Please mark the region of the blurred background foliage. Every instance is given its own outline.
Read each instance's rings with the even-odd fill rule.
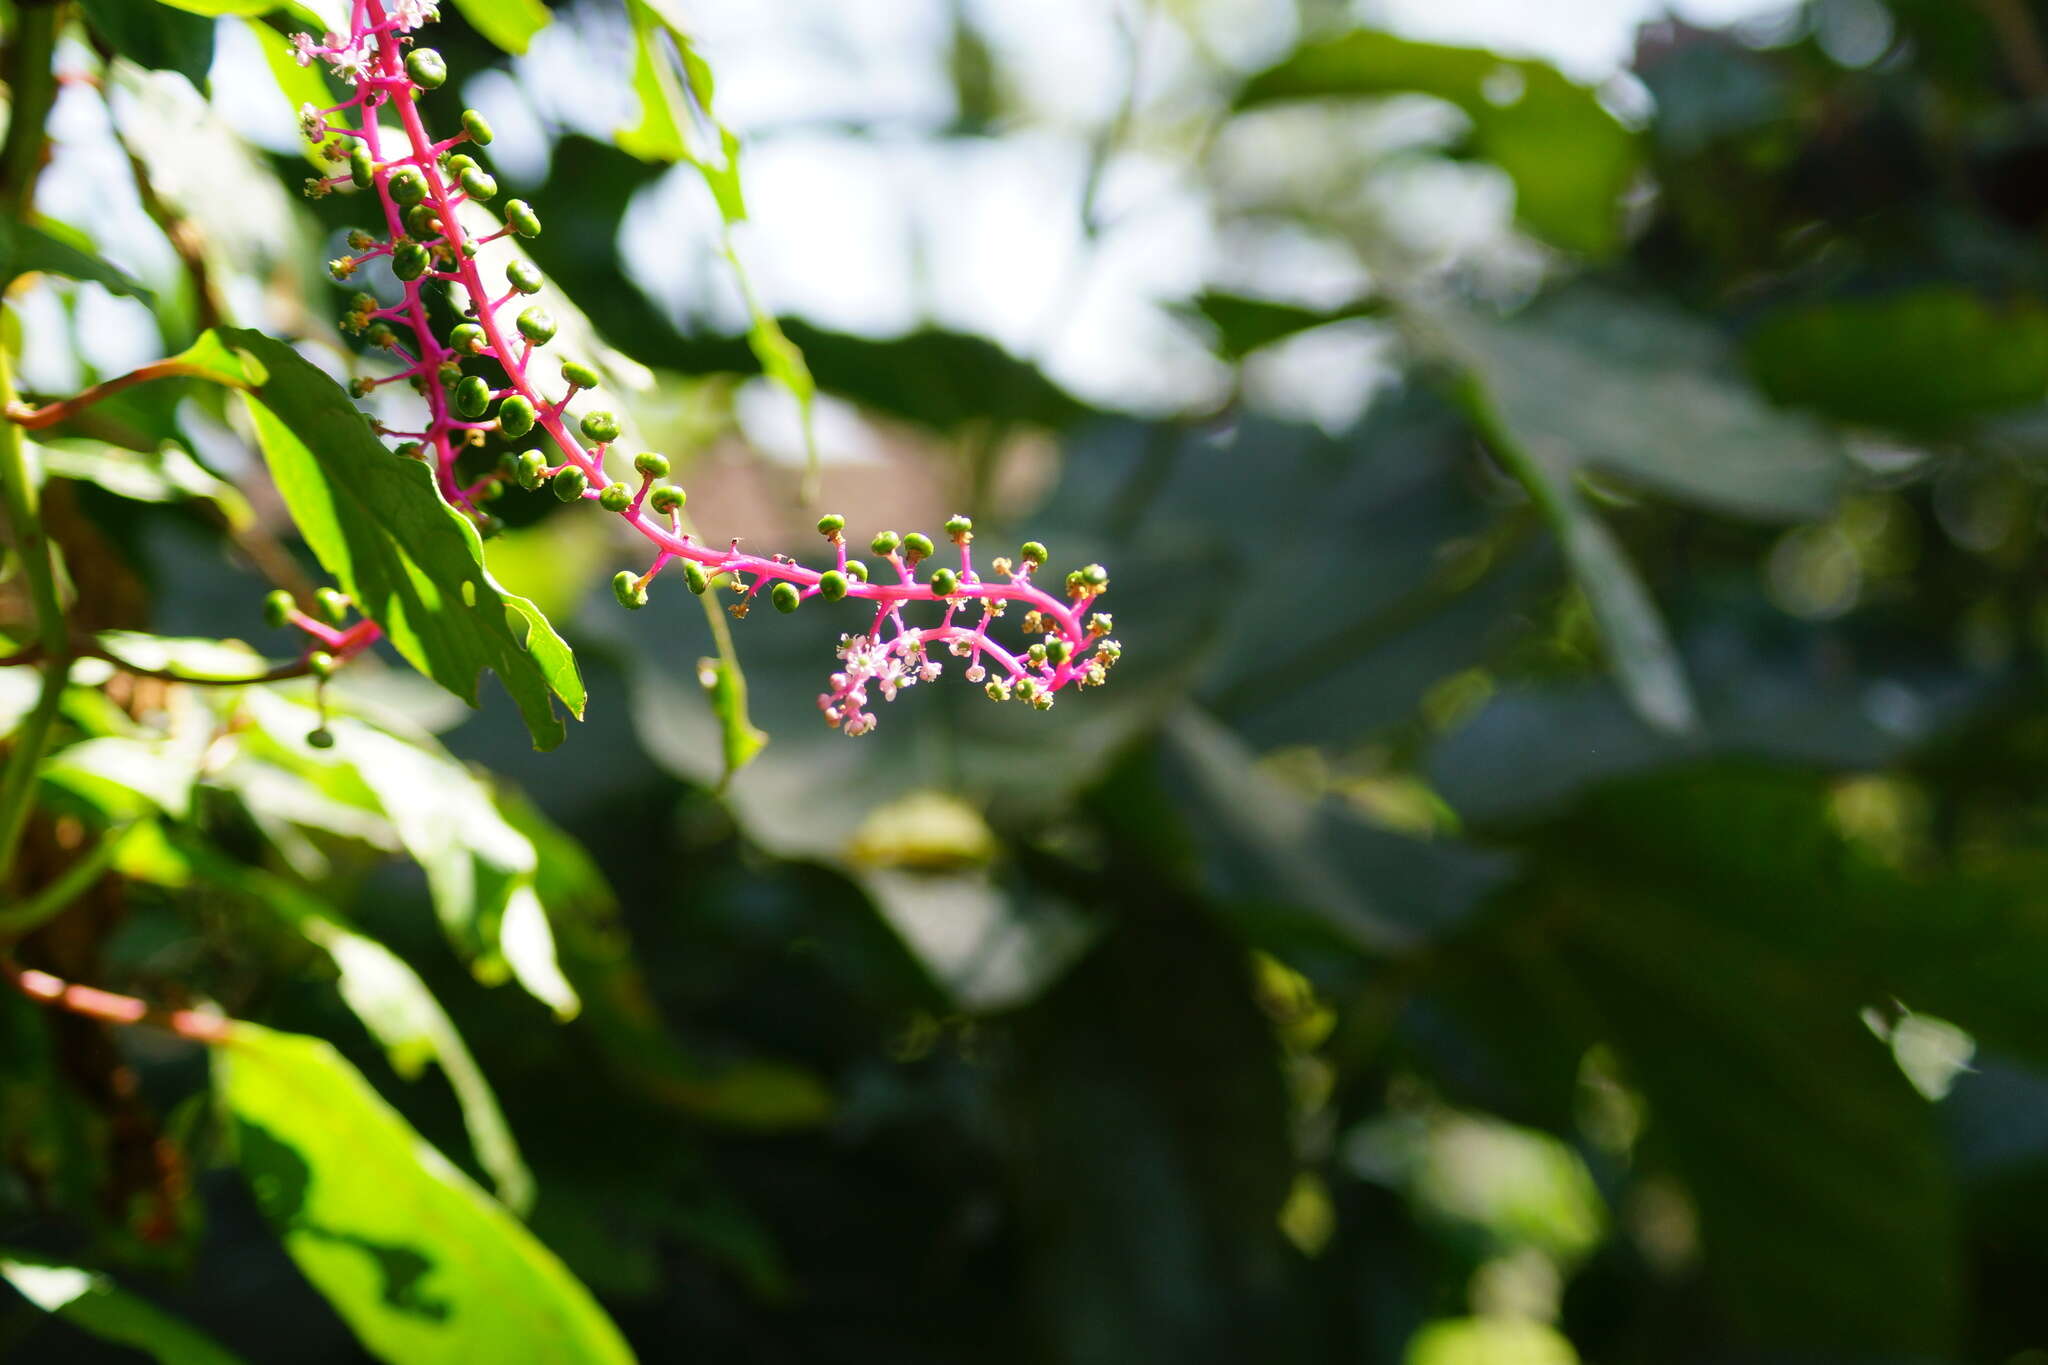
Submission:
[[[681,7],[747,155],[736,251],[815,378],[824,503],[864,535],[971,511],[986,545],[1043,539],[1061,564],[1104,561],[1126,662],[1106,688],[1021,716],[953,683],[916,689],[855,744],[821,727],[812,703],[845,620],[822,608],[733,626],[762,752],[729,782],[698,662],[716,648],[680,591],[627,618],[602,587],[627,552],[600,521],[515,493],[487,559],[574,644],[592,701],[562,748],[539,755],[502,694],[473,716],[395,666],[350,670],[331,755],[305,750],[306,697],[287,689],[224,703],[121,675],[73,696],[17,897],[56,874],[96,827],[130,830],[78,905],[19,944],[25,964],[330,1040],[420,1133],[528,1220],[647,1361],[1396,1361],[1411,1364],[2048,1361],[2048,679],[2048,237],[2048,7],[2031,0],[1587,0],[1541,5],[1409,0],[781,0]],[[482,1336],[494,1299],[388,1247],[376,1283],[316,1294],[296,1202],[321,1112],[382,1132],[364,1094],[249,1095],[281,1153],[226,1153],[194,1046],[59,1015],[0,999],[0,1269],[24,1296],[0,1307],[10,1359],[192,1361],[169,1312],[248,1360],[543,1359],[532,1338]],[[25,390],[59,396],[234,322],[295,338],[333,374],[376,366],[341,343],[322,265],[361,210],[346,196],[305,202],[277,18],[213,20],[136,0],[77,5],[37,209],[153,290],[156,304],[45,275],[16,288]],[[630,66],[653,9],[577,0],[512,56],[444,5],[449,90],[498,125],[493,168],[549,225],[531,253],[609,343],[636,441],[672,454],[705,533],[805,553],[804,442],[788,392],[765,379],[706,180],[644,123]],[[262,640],[260,597],[310,566],[221,394],[160,384],[50,434],[48,508],[89,628]],[[406,1226],[367,1136],[337,1218]],[[362,1330],[390,1306],[466,1327],[435,1348]],[[18,721],[33,688],[0,669],[0,716]]]

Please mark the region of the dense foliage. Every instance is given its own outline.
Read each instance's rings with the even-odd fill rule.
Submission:
[[[1646,27],[1629,72],[1594,88],[1537,59],[1397,37],[1332,2],[1130,4],[1125,88],[1079,131],[1074,268],[1043,332],[1092,328],[1081,282],[1169,254],[1131,187],[1169,183],[1215,248],[1112,351],[1146,357],[1109,379],[948,326],[854,332],[763,303],[745,141],[720,119],[713,44],[669,1],[16,0],[0,7],[10,123],[0,150],[0,531],[0,1279],[0,1355],[64,1361],[1403,1361],[1416,1365],[2047,1360],[2048,1186],[2048,608],[2038,568],[2048,521],[2048,5],[1823,0],[1735,30]],[[993,6],[901,4],[941,18],[931,145],[1043,152],[1077,130],[1028,97]],[[524,159],[467,104],[541,76],[569,53],[600,122],[529,118]],[[654,212],[665,253],[702,261],[721,308],[674,308],[625,245]],[[902,150],[912,136],[880,117],[839,137]],[[101,369],[122,327],[161,360]],[[227,127],[257,107],[282,135],[255,145]]]

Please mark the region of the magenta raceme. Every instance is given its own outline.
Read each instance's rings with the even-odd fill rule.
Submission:
[[[887,568],[872,578],[865,562],[848,557],[844,518],[827,515],[818,523],[834,562],[818,570],[780,553],[765,557],[701,543],[683,529],[684,490],[666,481],[670,462],[653,451],[634,456],[632,478],[616,479],[606,469],[621,427],[610,412],[586,412],[571,430],[568,404],[601,384],[597,370],[572,358],[559,363],[561,394],[550,398],[536,375],[538,353],[553,340],[557,325],[537,296],[546,282],[524,258],[511,260],[497,293],[484,280],[485,247],[505,237],[536,238],[542,226],[531,206],[515,198],[504,204],[500,229],[472,237],[458,220],[459,207],[495,200],[499,186],[473,154],[493,138],[481,114],[465,111],[460,132],[437,142],[422,122],[418,96],[445,83],[448,72],[438,52],[414,45],[413,32],[439,15],[430,0],[354,0],[351,33],[293,39],[299,63],[324,62],[356,92],[333,109],[302,108],[301,129],[339,168],[333,176],[307,181],[308,194],[371,190],[383,212],[383,233],[355,231],[329,273],[344,282],[366,263],[386,258],[404,293],[393,305],[362,292],[352,298],[341,325],[402,362],[397,375],[355,381],[358,399],[387,384],[406,382],[425,399],[428,420],[421,431],[377,430],[401,441],[396,453],[430,461],[446,500],[489,528],[485,505],[512,484],[531,491],[546,486],[563,502],[592,502],[629,525],[654,551],[646,571],[620,570],[612,585],[622,607],[641,608],[656,577],[675,565],[692,591],[737,593],[728,610],[741,617],[763,592],[778,611],[794,612],[811,598],[872,602],[875,614],[860,632],[841,636],[840,665],[818,702],[827,721],[852,737],[875,728],[870,704],[942,673],[941,653],[962,659],[965,676],[997,700],[1017,700],[1044,710],[1064,688],[1099,685],[1120,656],[1109,616],[1093,609],[1109,583],[1105,569],[1093,564],[1067,574],[1062,595],[1040,586],[1048,552],[1034,542],[978,571],[970,520],[955,516],[945,527],[958,561],[939,565],[934,541],[921,534],[880,533],[869,547]],[[539,448],[508,453],[497,468],[465,484],[459,471],[462,455],[494,433],[515,443],[538,431]],[[439,284],[467,299],[445,340],[432,330],[425,290]],[[989,633],[1014,603],[1021,611],[1022,648],[1007,647]],[[936,626],[906,623],[904,606],[930,602],[944,608]],[[395,112],[404,142],[387,148],[379,113]],[[463,367],[477,361],[496,362],[503,384]]]

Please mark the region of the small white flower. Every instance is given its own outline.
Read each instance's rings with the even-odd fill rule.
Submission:
[[[428,22],[439,20],[437,5],[430,0],[391,0],[387,8],[401,31],[413,31]]]
[[[296,62],[300,67],[310,67],[319,54],[318,47],[312,35],[303,31],[292,35],[291,41]]]
[[[987,673],[985,668],[979,664],[974,664],[967,669],[964,676],[971,683],[981,684],[986,678]]]
[[[919,666],[917,673],[919,680],[929,682],[939,677],[942,671],[942,666],[937,662],[928,660]]]

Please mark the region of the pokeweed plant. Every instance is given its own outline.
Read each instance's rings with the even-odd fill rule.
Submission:
[[[941,651],[965,660],[964,674],[994,698],[1047,709],[1061,690],[1101,684],[1121,653],[1109,615],[1093,609],[1109,584],[1107,570],[1094,563],[1066,574],[1061,593],[1040,585],[1048,551],[1035,541],[978,569],[972,520],[958,515],[944,525],[958,561],[945,564],[930,536],[881,531],[868,544],[885,571],[849,556],[843,517],[828,514],[817,522],[832,559],[820,569],[779,553],[763,556],[702,542],[685,527],[686,491],[666,481],[671,461],[658,451],[635,454],[629,475],[615,476],[621,420],[603,409],[571,417],[570,403],[601,385],[598,370],[576,358],[561,360],[552,384],[539,363],[558,326],[542,302],[543,276],[522,256],[503,266],[501,287],[487,279],[490,245],[509,237],[537,238],[543,227],[532,206],[516,198],[503,204],[501,227],[478,234],[464,225],[462,209],[497,199],[498,183],[475,155],[493,141],[490,123],[474,109],[462,112],[460,131],[436,139],[422,118],[421,96],[449,79],[445,59],[413,36],[439,13],[428,0],[355,0],[349,33],[296,34],[292,46],[301,65],[323,63],[355,91],[338,105],[300,109],[301,131],[340,169],[305,185],[314,197],[348,190],[373,193],[382,223],[348,235],[349,254],[330,263],[330,274],[345,282],[369,262],[386,259],[402,290],[395,303],[358,292],[341,325],[399,360],[396,373],[354,381],[358,399],[388,385],[408,385],[425,401],[425,424],[416,431],[377,426],[401,455],[429,461],[443,497],[489,529],[488,503],[511,486],[550,491],[564,503],[594,502],[647,543],[653,555],[645,570],[620,569],[611,586],[622,607],[639,609],[659,575],[674,566],[693,592],[731,591],[730,613],[743,617],[763,592],[778,611],[792,613],[812,598],[873,604],[872,619],[841,638],[838,669],[817,701],[827,723],[854,737],[876,727],[872,703],[939,676]],[[465,456],[494,433],[512,446],[495,467],[470,477]],[[1023,645],[1012,648],[990,633],[1013,602],[1022,608]],[[429,289],[459,294],[458,323],[437,331]],[[928,602],[944,609],[936,625],[910,625],[903,609]],[[351,643],[314,631],[314,644],[337,659]],[[287,614],[303,630],[316,625],[301,614]]]

